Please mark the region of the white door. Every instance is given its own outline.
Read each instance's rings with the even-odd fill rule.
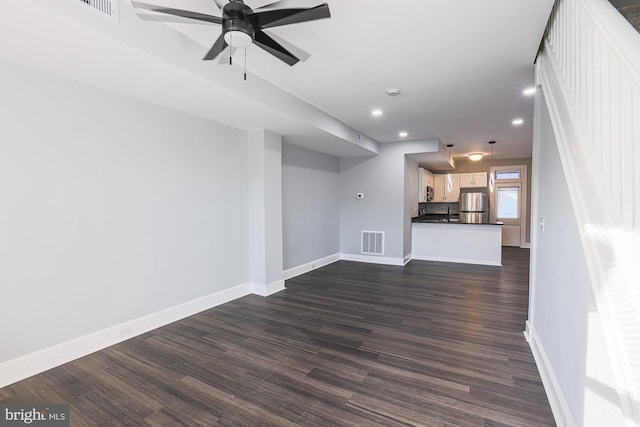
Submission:
[[[494,200],[492,214],[494,221],[503,221],[502,246],[512,246],[521,247],[521,227],[525,227],[522,221],[522,183],[505,183],[497,182],[494,189]]]

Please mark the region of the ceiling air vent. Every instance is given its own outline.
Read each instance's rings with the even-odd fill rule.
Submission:
[[[117,23],[119,22],[118,5],[118,0],[72,0],[76,3],[79,3],[85,7],[92,10],[96,13]]]
[[[362,254],[377,255],[384,255],[384,232],[378,231],[362,231],[361,238],[361,242]]]

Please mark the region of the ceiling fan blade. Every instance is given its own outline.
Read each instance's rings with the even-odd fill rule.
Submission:
[[[136,1],[132,1],[131,3],[133,7],[140,9],[148,10],[175,16],[207,22],[218,24],[222,24],[222,18],[216,16],[204,14],[196,12],[179,9],[164,7],[145,3]]]
[[[322,0],[281,0],[273,2],[271,1],[266,1],[264,5],[257,7],[253,7],[254,10],[275,9],[298,8],[310,8],[322,4]]]
[[[293,55],[298,58],[302,62],[303,62],[310,58],[311,54],[307,52],[301,48],[274,34],[269,34],[271,38],[280,44]]]
[[[327,3],[310,8],[302,8],[282,9],[270,10],[255,12],[249,15],[255,20],[257,28],[270,28],[285,25],[327,18],[331,16],[328,4]]]
[[[261,30],[257,30],[255,34],[254,43],[258,46],[279,59],[291,66],[295,65],[300,60],[290,52],[267,34]]]
[[[211,23],[199,20],[193,20],[178,16],[172,15],[145,14],[138,13],[137,15],[141,20],[150,21],[162,22],[167,23],[175,23],[199,25],[207,25]]]
[[[204,60],[212,60],[216,58],[228,45],[224,39],[224,35],[222,33],[208,52],[203,59]]]

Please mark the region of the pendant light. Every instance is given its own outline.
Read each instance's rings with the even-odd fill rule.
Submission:
[[[452,179],[450,172],[448,175],[447,173],[447,190],[448,192],[452,192],[453,188]],[[451,160],[451,149],[453,146],[453,144],[448,144],[447,147],[449,151],[448,161],[450,164]]]
[[[495,182],[495,175],[493,170],[494,150],[494,145],[497,141],[489,141],[489,143],[491,147],[491,161],[489,182],[490,192],[494,192]]]

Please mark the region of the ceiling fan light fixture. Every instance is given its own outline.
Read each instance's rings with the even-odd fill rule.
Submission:
[[[227,44],[232,47],[242,49],[249,47],[253,41],[252,37],[248,34],[242,31],[236,30],[229,30],[224,35],[224,39]]]
[[[483,158],[483,154],[481,153],[472,153],[468,155],[468,156],[471,161],[478,161],[482,159]]]

